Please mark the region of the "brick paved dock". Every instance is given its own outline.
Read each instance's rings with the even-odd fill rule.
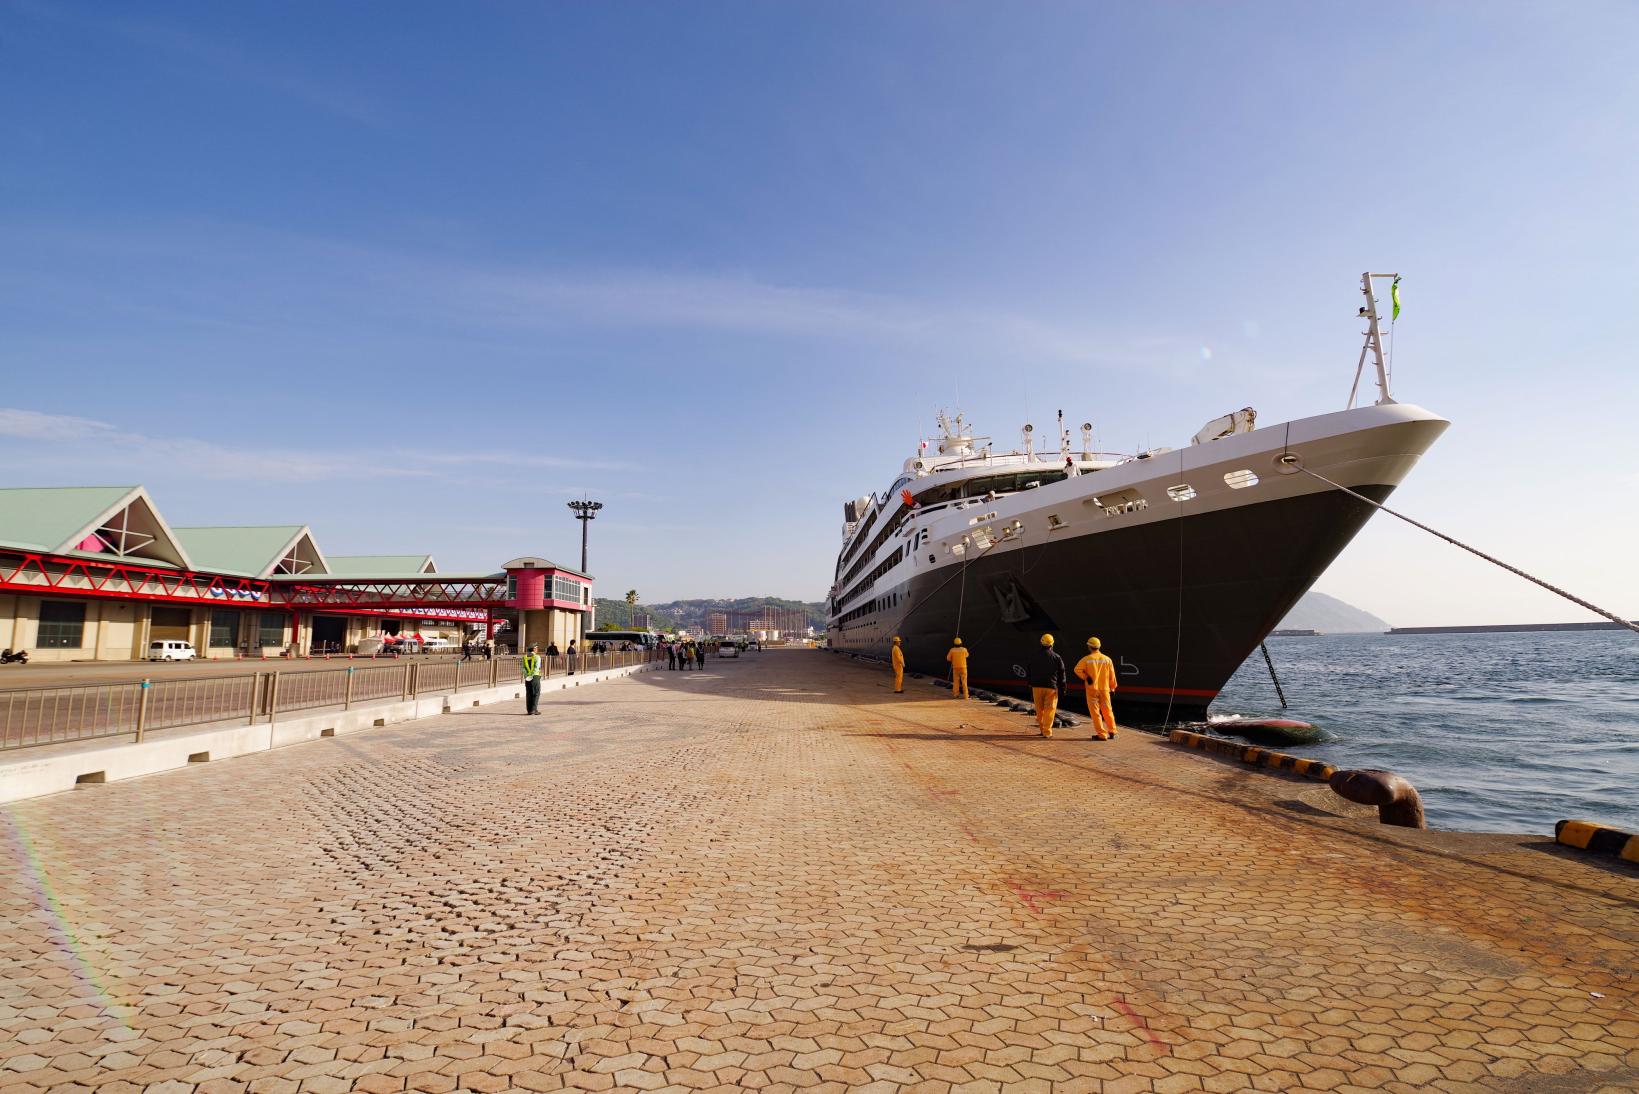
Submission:
[[[1087,743],[1084,727],[1044,742],[1023,716],[943,697],[919,680],[892,697],[879,673],[818,652],[769,652],[690,674],[662,672],[548,698],[541,719],[491,707],[0,808],[0,1091],[776,1090],[965,1091],[1633,1090],[1639,1087],[1639,871],[1522,838],[1411,833],[1332,815],[1326,789],[1262,774],[1128,732],[1112,744]]]

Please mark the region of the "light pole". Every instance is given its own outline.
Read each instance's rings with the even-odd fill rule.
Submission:
[[[582,522],[582,548],[580,569],[583,576],[588,574],[587,564],[588,522],[595,518],[597,513],[603,506],[601,502],[583,499],[567,502],[568,507],[575,513],[575,518]],[[587,616],[590,605],[580,613],[580,640],[583,644],[585,640]]]

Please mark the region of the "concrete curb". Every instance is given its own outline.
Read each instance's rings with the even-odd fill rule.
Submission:
[[[88,741],[85,749],[63,753],[30,756],[25,748],[0,760],[0,803],[44,796],[83,786],[115,782],[374,728],[442,715],[457,710],[523,698],[521,680],[494,687],[447,693],[428,693],[414,699],[355,706],[347,710],[296,711],[270,722],[205,725],[186,732],[170,732],[139,743],[114,739]],[[654,663],[549,678],[543,687],[543,697],[552,692],[653,670]]]
[[[1240,742],[1184,730],[1172,730],[1168,737],[1169,742],[1214,754],[1231,757],[1249,765],[1283,771],[1320,782],[1327,782],[1337,770],[1334,766],[1317,760],[1304,759],[1287,754],[1244,744]]]
[[[1591,852],[1612,856],[1639,865],[1639,835],[1581,820],[1564,819],[1557,822],[1555,828],[1555,838],[1557,843]]]

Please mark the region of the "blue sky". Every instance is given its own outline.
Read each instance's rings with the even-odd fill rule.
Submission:
[[[1356,279],[1365,267],[1402,271],[1407,309],[1396,333],[1396,393],[1456,423],[1397,496],[1399,507],[1633,616],[1639,275],[1639,10],[1628,3],[1359,5],[1339,4],[64,4],[0,1],[0,475],[20,485],[143,481],[175,523],[309,522],[329,553],[431,550],[446,569],[484,569],[521,552],[575,560],[579,531],[563,503],[587,489],[608,506],[593,527],[593,565],[606,594],[636,586],[647,599],[765,594],[817,598],[830,581],[843,499],[885,487],[940,405],[962,404],[983,431],[1005,438],[1061,407],[1115,449],[1182,443],[1208,418],[1250,403],[1267,423],[1342,408],[1358,347]],[[1379,517],[1317,586],[1401,624],[1587,618],[1576,608]]]

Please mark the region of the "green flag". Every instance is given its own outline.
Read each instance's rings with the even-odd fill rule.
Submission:
[[[1393,281],[1391,287],[1392,313],[1392,319],[1397,320],[1401,310],[1401,305],[1399,289],[1400,277],[1396,276]]]

